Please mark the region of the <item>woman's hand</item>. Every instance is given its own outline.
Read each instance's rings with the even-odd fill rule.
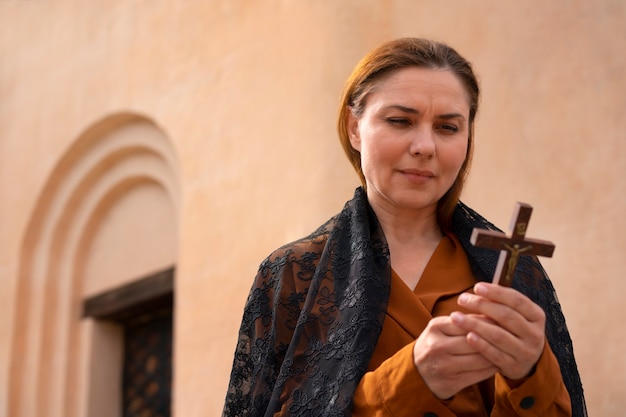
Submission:
[[[513,380],[520,379],[529,375],[542,354],[545,343],[545,314],[543,310],[526,296],[513,289],[489,283],[477,283],[474,288],[475,294],[465,293],[460,296],[458,301],[459,305],[477,314],[466,314],[455,312],[450,315],[452,322],[466,333],[466,339],[469,346],[498,368],[499,372],[506,377]]]
[[[456,325],[449,316],[432,318],[426,328],[415,342],[413,353],[415,365],[422,378],[435,396],[441,399],[448,399],[464,388],[494,375],[499,369],[468,343],[468,331]]]

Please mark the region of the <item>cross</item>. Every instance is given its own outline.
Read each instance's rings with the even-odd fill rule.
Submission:
[[[510,224],[510,237],[503,233],[489,230],[474,228],[471,236],[470,241],[474,246],[500,250],[500,254],[496,270],[494,274],[493,283],[505,286],[511,286],[513,278],[513,273],[518,261],[520,255],[524,256],[531,255],[551,257],[554,251],[555,246],[552,242],[535,239],[525,239],[525,236],[528,224],[532,211],[532,207],[527,204],[517,202]]]

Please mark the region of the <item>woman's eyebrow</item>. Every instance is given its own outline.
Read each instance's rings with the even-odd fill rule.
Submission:
[[[386,106],[387,109],[396,109],[406,113],[413,114],[419,114],[420,112],[416,109],[402,105],[397,104]],[[465,120],[465,116],[460,113],[448,113],[437,116],[437,117],[447,120],[458,118],[464,120]]]
[[[395,104],[393,105],[386,106],[386,108],[391,109],[397,109],[403,112],[408,113],[415,114],[419,114],[419,111],[413,108],[404,106],[402,105]]]
[[[465,116],[463,114],[457,113],[451,113],[449,114],[444,114],[437,116],[440,118],[448,120],[458,118],[464,120],[465,120]]]

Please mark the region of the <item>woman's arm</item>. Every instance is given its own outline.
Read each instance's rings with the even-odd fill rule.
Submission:
[[[497,367],[495,406],[492,416],[522,415],[527,414],[546,416],[571,416],[571,407],[568,393],[565,387],[557,361],[546,342],[545,331],[545,313],[538,305],[521,293],[513,289],[486,283],[479,283],[474,288],[474,294],[466,293],[459,297],[459,304],[477,314],[452,313],[451,317],[454,323],[467,332],[466,338],[469,345]]]
[[[441,417],[455,417],[446,404],[434,395],[416,370],[413,359],[413,352],[415,341],[400,350],[381,364],[376,370],[367,372],[361,380],[354,394],[352,413],[353,417],[383,417],[387,416],[402,417],[426,416],[431,415]]]
[[[511,380],[499,374],[495,377],[495,404],[491,416],[496,417],[533,415],[551,417],[568,417],[572,415],[570,397],[562,379],[558,362],[548,344],[546,343],[542,354],[531,376],[518,380]]]

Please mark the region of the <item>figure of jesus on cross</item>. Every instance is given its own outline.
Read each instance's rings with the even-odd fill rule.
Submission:
[[[525,239],[525,236],[532,209],[530,205],[523,203],[517,203],[510,225],[510,237],[503,233],[489,230],[474,228],[470,241],[475,246],[500,250],[500,255],[494,275],[493,282],[500,285],[507,286],[511,286],[513,279],[514,271],[520,256],[527,255],[531,255],[551,257],[556,246],[552,242],[535,239]]]

